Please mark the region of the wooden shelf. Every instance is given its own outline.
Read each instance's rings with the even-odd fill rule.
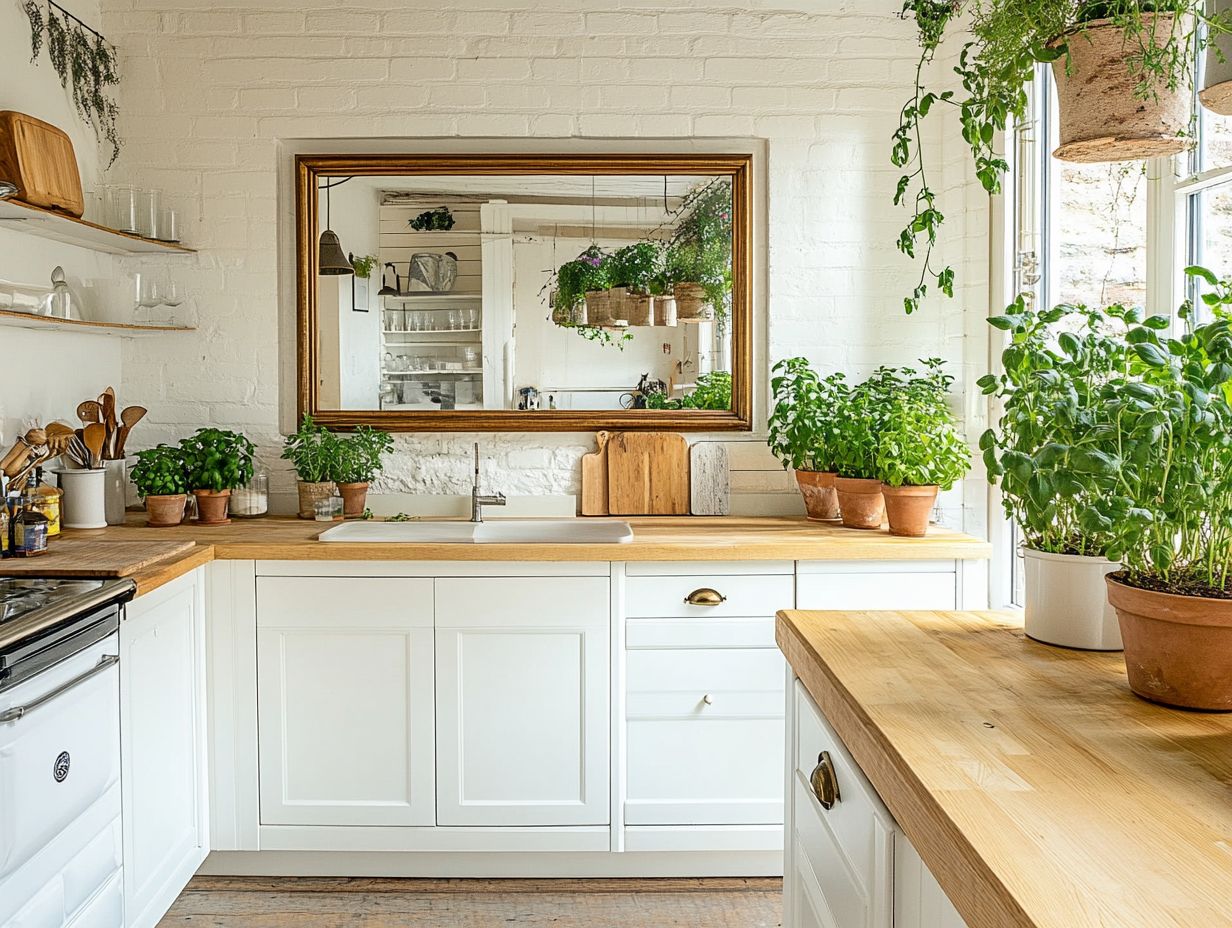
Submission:
[[[5,326],[39,330],[66,330],[113,337],[130,338],[144,337],[169,333],[197,331],[193,327],[148,325],[71,320],[53,318],[6,310],[0,310],[0,326]]]
[[[0,201],[0,229],[10,229],[27,232],[32,235],[111,254],[196,254],[195,250],[179,244],[145,239],[138,235],[120,232],[89,221],[10,199]]]
[[[445,302],[482,301],[482,293],[465,293],[445,292],[441,293],[429,292],[421,292],[419,293],[387,294],[382,297],[387,302],[409,303],[414,302],[431,302],[440,301]]]

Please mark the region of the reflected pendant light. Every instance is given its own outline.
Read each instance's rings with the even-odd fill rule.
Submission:
[[[326,230],[321,234],[319,244],[318,274],[323,275],[339,275],[354,274],[354,269],[342,248],[338,235],[329,228],[330,222],[330,189],[332,184],[327,181],[326,186]]]

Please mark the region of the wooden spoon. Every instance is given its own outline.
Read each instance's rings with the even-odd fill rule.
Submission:
[[[102,414],[101,407],[98,402],[91,400],[86,400],[79,404],[76,410],[76,414],[79,420],[85,425],[92,423],[100,422]]]
[[[104,444],[107,436],[107,427],[100,423],[92,423],[84,427],[82,439],[90,455],[90,468],[98,468],[102,466]]]
[[[131,429],[147,415],[147,409],[139,406],[130,406],[121,411],[120,417],[121,423],[115,448],[115,458],[123,459],[126,442]]]

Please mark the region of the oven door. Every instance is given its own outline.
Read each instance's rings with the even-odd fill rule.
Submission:
[[[0,695],[0,899],[15,888],[7,878],[36,857],[43,857],[35,869],[53,871],[69,862],[78,849],[66,848],[54,853],[48,847],[77,820],[88,817],[105,819],[118,814],[119,740],[118,679],[118,638],[113,634]],[[36,874],[23,873],[17,881],[23,883]]]

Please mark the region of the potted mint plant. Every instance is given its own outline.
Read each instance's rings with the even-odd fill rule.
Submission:
[[[182,452],[178,447],[161,444],[157,447],[137,452],[137,464],[133,467],[130,476],[140,495],[144,498],[150,527],[170,527],[180,525],[183,521],[187,502],[188,476]]]
[[[885,504],[878,456],[880,435],[895,393],[902,387],[900,373],[894,368],[881,367],[867,380],[849,390],[845,401],[837,414],[834,437],[835,486],[842,524],[846,527],[864,529],[879,529],[885,517]]]
[[[338,438],[326,428],[316,425],[310,415],[305,414],[297,431],[285,439],[282,458],[291,462],[297,474],[298,516],[304,519],[315,519],[315,502],[335,495],[336,489],[334,475],[339,469],[340,452]]]
[[[907,377],[900,390],[893,393],[878,437],[877,460],[883,484],[881,488],[890,534],[922,538],[927,532],[930,514],[940,489],[948,490],[968,472],[971,455],[958,422],[949,408],[947,396],[954,379],[942,371],[942,361],[934,358],[925,361],[926,369],[920,376],[910,369],[903,370]]]
[[[838,419],[842,414],[848,390],[843,373],[836,373],[821,379],[803,356],[779,361],[772,369],[771,389],[774,406],[768,421],[768,441],[771,451],[784,467],[792,469],[805,504],[807,518],[814,521],[838,521],[840,515],[835,485],[835,461],[837,457]]]
[[[201,428],[193,436],[180,440],[179,447],[187,474],[187,484],[196,499],[199,524],[215,525],[229,523],[228,513],[229,499],[232,490],[246,485],[252,477],[254,445],[240,433],[212,428]]]
[[[1096,513],[1109,537],[1109,555],[1122,562],[1123,569],[1106,577],[1109,598],[1119,617],[1130,688],[1141,697],[1170,706],[1232,712],[1232,360],[1232,284],[1199,267],[1188,269],[1211,288],[1204,297],[1216,319],[1195,327],[1191,305],[1181,309],[1186,331],[1169,337],[1164,326],[1146,318],[1126,331],[1138,377],[1115,380],[1101,393],[1117,451],[1110,463],[1117,475],[1113,490]]]
[[[343,501],[343,514],[345,518],[359,518],[366,510],[367,495],[370,483],[382,469],[382,455],[393,449],[393,440],[387,432],[361,425],[352,435],[336,437],[337,449],[332,474]]]
[[[1025,582],[1024,623],[1027,635],[1049,644],[1095,650],[1118,650],[1122,637],[1114,612],[1107,603],[1104,576],[1120,567],[1108,554],[1113,538],[1105,512],[1120,475],[1114,422],[1102,394],[1115,383],[1136,383],[1134,354],[1123,332],[1143,322],[1142,310],[1116,305],[1101,310],[1067,304],[1040,311],[1030,309],[1020,297],[989,324],[1008,334],[1009,342],[1002,354],[1002,374],[985,376],[977,382],[983,392],[999,401],[1003,410],[998,425],[982,434],[980,444],[989,481],[1000,485],[1004,511],[1022,532]],[[1158,316],[1146,321],[1148,327],[1167,327],[1167,319]]]

